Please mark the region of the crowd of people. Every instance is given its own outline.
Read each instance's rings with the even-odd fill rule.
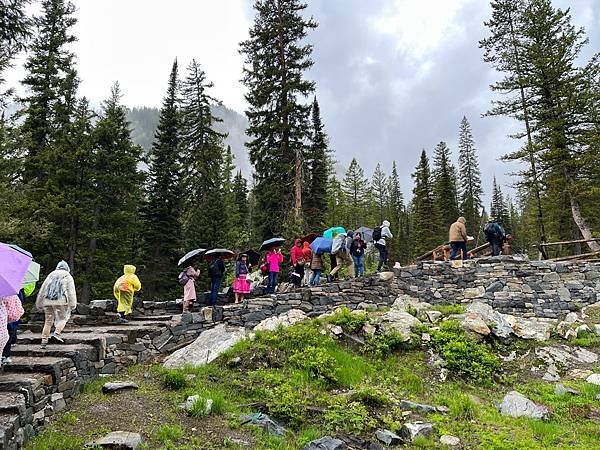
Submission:
[[[388,239],[394,238],[388,221],[383,221],[381,225],[372,230],[372,235],[367,238],[359,231],[342,231],[332,235],[331,250],[313,250],[308,240],[296,239],[290,251],[289,282],[295,286],[318,286],[321,282],[321,278],[326,269],[325,255],[329,254],[331,268],[326,281],[336,280],[342,268],[346,269],[349,278],[363,277],[365,273],[365,257],[370,241],[379,254],[377,272],[388,268]],[[36,308],[44,314],[44,324],[41,336],[41,345],[44,349],[51,340],[60,343],[64,342],[61,334],[77,305],[75,283],[68,264],[62,260],[46,278],[37,293]],[[233,287],[234,304],[242,303],[251,291],[252,283],[266,283],[265,293],[275,293],[285,259],[280,245],[272,245],[261,262],[252,266],[248,254],[242,253],[236,258]],[[11,359],[11,348],[17,339],[17,330],[20,318],[24,314],[23,301],[35,291],[35,283],[28,283],[15,295],[0,297],[0,348],[2,352],[2,364],[10,363]],[[134,265],[124,265],[123,273],[114,283],[113,293],[116,300],[120,323],[126,323],[133,310],[135,293],[142,287]],[[450,259],[454,260],[460,255],[463,260],[469,259],[467,244],[472,238],[467,235],[465,217],[459,217],[449,228]],[[179,281],[183,289],[183,311],[189,311],[197,298],[196,285],[202,273],[190,264],[179,274]],[[218,254],[209,260],[207,275],[210,280],[209,306],[216,304],[226,270],[223,255]],[[502,253],[507,236],[503,228],[494,218],[490,218],[483,228],[484,235],[491,248],[491,255],[496,256]]]

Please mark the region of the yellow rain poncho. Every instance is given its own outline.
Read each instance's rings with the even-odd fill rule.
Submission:
[[[141,289],[141,283],[137,276],[135,275],[136,267],[132,265],[124,265],[124,275],[118,278],[114,285],[113,291],[114,295],[118,302],[117,309],[118,312],[122,312],[126,315],[132,314],[133,300],[134,293]]]

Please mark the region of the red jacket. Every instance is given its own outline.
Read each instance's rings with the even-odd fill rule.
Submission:
[[[291,254],[292,264],[295,266],[297,263],[298,259],[304,259],[304,256],[302,247],[298,247],[296,244],[291,250]]]

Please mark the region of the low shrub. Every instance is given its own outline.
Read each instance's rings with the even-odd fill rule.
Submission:
[[[364,311],[351,312],[347,307],[344,306],[339,308],[334,314],[327,319],[329,323],[340,326],[344,331],[350,334],[357,334],[369,320],[368,314]]]
[[[462,314],[465,312],[465,308],[462,305],[458,304],[446,304],[442,305],[436,305],[433,309],[440,312],[445,316],[451,315],[454,314]]]
[[[179,425],[173,425],[163,424],[158,427],[154,432],[154,439],[161,443],[165,445],[169,442],[176,441],[182,439],[184,435],[184,429]]]
[[[432,330],[431,335],[431,345],[440,355],[445,361],[446,366],[451,376],[472,380],[479,383],[487,383],[491,381],[493,376],[498,372],[501,366],[497,356],[491,352],[485,344],[479,342],[467,335],[456,321],[446,321],[441,324],[439,330]]]
[[[325,429],[330,432],[341,432],[343,431],[354,434],[360,434],[375,427],[376,421],[370,415],[367,409],[362,403],[354,401],[348,401],[341,399],[334,399],[327,410],[324,414]]]
[[[307,371],[314,376],[330,382],[335,382],[337,381],[339,369],[333,356],[324,347],[316,347],[311,345],[295,353],[289,358],[289,362],[296,367]]]
[[[391,330],[386,332],[380,332],[367,336],[364,344],[362,348],[362,352],[367,355],[373,356],[380,359],[386,357],[395,351],[401,349],[408,350],[416,348],[419,340],[417,336],[411,336],[411,338],[408,342],[398,331]]]
[[[163,374],[163,382],[166,387],[171,390],[179,390],[185,388],[187,385],[187,381],[186,374],[182,372],[175,370],[166,370]]]
[[[306,421],[306,411],[307,399],[303,394],[303,390],[294,384],[290,383],[284,383],[272,390],[267,402],[268,412],[278,419],[282,420],[294,427],[298,427]]]

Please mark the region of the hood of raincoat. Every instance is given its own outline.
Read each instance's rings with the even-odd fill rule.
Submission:
[[[135,274],[136,271],[136,267],[132,265],[124,265],[124,274],[126,275],[131,274]]]
[[[383,228],[384,227],[388,227],[390,226],[390,222],[386,220],[385,219],[382,223]]]
[[[56,269],[57,270],[64,270],[68,272],[70,272],[70,268],[67,262],[63,260],[62,260],[57,264]]]
[[[303,247],[303,249],[310,249],[310,244],[308,242],[304,242]]]
[[[296,239],[294,242],[294,246],[298,247],[298,245],[299,243],[301,247],[302,245],[302,239]]]
[[[457,222],[459,222],[463,224],[467,223],[466,222],[466,219],[465,218],[461,216],[461,218],[460,216],[457,220]]]

